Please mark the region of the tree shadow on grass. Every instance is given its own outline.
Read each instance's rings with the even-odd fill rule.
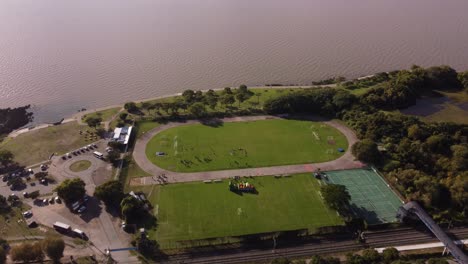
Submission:
[[[215,128],[220,127],[222,127],[224,125],[224,121],[222,119],[216,118],[213,118],[209,119],[204,119],[200,120],[201,124],[207,126]]]

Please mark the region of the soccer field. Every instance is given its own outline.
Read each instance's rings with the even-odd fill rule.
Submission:
[[[163,131],[150,140],[146,148],[146,154],[149,160],[158,166],[171,171],[184,172],[192,172],[244,168],[265,167],[279,165],[299,164],[329,161],[339,158],[343,153],[338,152],[338,148],[347,149],[347,141],[344,135],[336,129],[321,122],[276,119],[258,121],[225,123],[218,127],[214,127],[202,125],[188,125],[176,127]],[[155,152],[164,152],[166,156],[157,156]]]
[[[154,208],[154,213],[157,217],[158,223],[157,229],[148,231],[151,237],[157,239],[162,246],[166,247],[180,241],[232,236],[285,230],[308,229],[312,231],[319,227],[342,225],[343,221],[336,212],[331,210],[326,207],[319,194],[320,183],[311,174],[300,174],[289,177],[276,178],[272,177],[241,178],[255,186],[259,194],[245,193],[241,195],[230,191],[228,187],[228,180],[218,183],[195,183],[173,184],[165,186],[156,187],[149,198]]]

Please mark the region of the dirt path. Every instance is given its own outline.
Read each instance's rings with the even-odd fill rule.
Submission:
[[[172,122],[158,127],[148,132],[139,139],[136,142],[133,154],[136,163],[145,171],[154,176],[131,179],[130,185],[142,185],[161,184],[157,177],[163,174],[167,177],[167,182],[171,183],[210,180],[228,178],[236,176],[263,176],[302,173],[307,172],[311,172],[319,168],[322,170],[335,170],[357,168],[364,166],[361,162],[355,160],[350,151],[352,145],[358,141],[356,136],[353,131],[344,125],[336,121],[324,121],[324,123],[337,129],[345,135],[348,141],[348,147],[346,153],[336,160],[326,162],[294,165],[288,165],[257,168],[238,169],[188,173],[176,172],[168,171],[157,166],[147,159],[145,151],[147,143],[157,134],[167,129],[183,125],[201,123],[195,120],[191,120],[184,123],[176,123]],[[236,122],[251,121],[273,119],[280,119],[280,117],[268,116],[250,116],[246,117],[239,117],[222,119],[223,122]]]

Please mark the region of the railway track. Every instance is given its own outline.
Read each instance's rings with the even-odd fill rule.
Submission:
[[[316,254],[320,254],[335,253],[359,250],[368,247],[374,248],[381,247],[387,247],[399,245],[405,245],[434,242],[438,240],[428,231],[423,229],[419,230],[408,228],[401,228],[397,229],[369,232],[366,233],[366,243],[357,243],[354,239],[330,240],[326,239],[311,243],[306,243],[302,245],[265,250],[237,250],[237,252],[226,252],[218,251],[206,253],[183,254],[170,256],[168,260],[161,263],[190,263],[194,264],[223,263],[229,264],[234,263],[243,263],[259,261],[265,261],[280,257],[296,258],[310,256]],[[457,228],[446,231],[452,238],[457,239],[468,238],[468,228]]]

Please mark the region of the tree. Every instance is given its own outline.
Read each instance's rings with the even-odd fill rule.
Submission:
[[[120,181],[112,180],[114,181],[109,181],[97,187],[96,187],[94,195],[99,199],[103,201],[107,207],[119,208],[121,202],[124,197],[123,186],[121,182]]]
[[[13,261],[21,261],[25,262],[38,261],[43,260],[44,256],[40,243],[37,242],[33,244],[31,243],[23,243],[12,247],[11,252],[10,250],[11,257]]]
[[[7,134],[16,129],[24,126],[33,120],[33,113],[28,112],[30,108],[30,105],[16,108],[8,108],[0,109],[0,135]]]
[[[382,253],[382,258],[383,262],[388,264],[395,260],[399,259],[399,252],[396,248],[390,247],[392,248],[385,248]]]
[[[200,118],[206,115],[206,109],[204,104],[200,102],[197,102],[193,104],[188,108],[189,113],[193,115],[197,118]]]
[[[189,90],[185,90],[182,94],[182,98],[183,97],[185,102],[189,105],[193,103],[194,101],[195,103],[195,92],[193,90],[187,89]]]
[[[204,96],[202,91],[199,90],[195,92],[194,98],[195,102],[202,102],[204,100]]]
[[[369,139],[363,139],[362,141],[355,143],[352,147],[352,151],[353,155],[359,159],[361,161],[370,163],[374,163],[379,161],[380,159],[380,152],[378,151],[377,144],[373,141]]]
[[[236,92],[236,99],[237,99],[239,103],[239,108],[241,103],[249,99],[253,94],[253,92],[249,91],[246,85],[240,85]]]
[[[323,185],[321,188],[321,193],[323,197],[326,204],[331,208],[340,212],[345,212],[346,210],[349,206],[349,204],[351,197],[347,190],[345,186],[341,185],[331,184],[327,184],[329,185]]]
[[[97,128],[95,127],[99,126],[102,121],[102,118],[100,117],[94,117],[90,116],[85,119],[85,121],[88,125],[90,127]]]
[[[0,247],[0,264],[4,264],[6,263],[6,259],[7,255],[6,252],[3,247]]]
[[[11,178],[8,182],[11,187],[12,190],[18,190],[24,188],[25,186],[24,180],[20,177],[13,177],[15,178]]]
[[[366,263],[363,257],[359,255],[350,253],[346,254],[346,264],[366,264]]]
[[[152,104],[148,102],[144,101],[146,102],[142,102],[141,104],[141,108],[147,110],[147,111],[151,108]]]
[[[362,256],[366,263],[371,264],[376,264],[380,263],[380,258],[381,258],[379,254],[375,249],[369,248],[364,250],[363,249]]]
[[[466,91],[468,91],[468,71],[463,72],[459,73],[458,74],[458,79]]]
[[[235,101],[235,99],[233,95],[228,93],[224,94],[221,98],[221,103],[226,106],[228,105],[232,105]]]
[[[128,113],[121,113],[119,116],[119,118],[123,121],[125,121],[127,119],[128,115]]]
[[[0,164],[3,164],[1,165],[6,166],[12,162],[14,158],[14,154],[11,151],[7,150],[0,150]]]
[[[107,160],[108,158],[109,162],[115,165],[116,163],[120,158],[120,154],[119,152],[115,150],[110,150],[112,151],[109,151],[107,155]]]
[[[129,195],[122,200],[120,205],[121,207],[121,212],[124,217],[124,218],[128,223],[132,222],[137,219],[140,219],[145,216],[146,212],[143,202],[142,202],[134,197]]]
[[[133,102],[128,102],[124,104],[124,110],[125,108],[128,112],[132,113],[133,112],[137,112],[139,110],[137,105]]]
[[[55,188],[55,190],[60,198],[62,198],[65,202],[66,203],[70,204],[79,200],[83,198],[86,192],[85,187],[85,183],[79,178],[75,178],[73,179],[67,179],[60,184],[60,185]]]
[[[282,258],[277,258],[272,261],[271,264],[290,264],[291,262],[290,260],[284,257],[280,257]]]
[[[218,101],[218,96],[212,89],[208,90],[206,94],[204,99],[206,104],[212,109],[214,110],[216,108]]]
[[[225,87],[223,90],[223,94],[233,94],[232,89],[229,87]]]
[[[60,259],[63,257],[63,253],[65,248],[65,244],[63,239],[56,237],[46,237],[42,242],[42,246],[47,256],[51,259],[56,263],[60,263]]]

